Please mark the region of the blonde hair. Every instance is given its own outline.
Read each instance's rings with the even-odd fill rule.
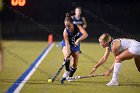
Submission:
[[[102,34],[99,38],[99,40],[103,41],[107,43],[109,43],[110,42],[112,38],[108,33],[106,33]]]

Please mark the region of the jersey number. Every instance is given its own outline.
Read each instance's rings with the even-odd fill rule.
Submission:
[[[71,41],[72,39],[72,44],[75,44],[75,38],[73,36],[72,38]]]

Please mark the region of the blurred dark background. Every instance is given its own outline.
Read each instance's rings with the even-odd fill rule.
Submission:
[[[29,40],[47,40],[48,33],[49,34],[53,34],[54,36],[54,40],[60,40],[64,37],[62,37],[62,33],[64,29],[64,25],[63,22],[66,13],[71,11],[72,9],[73,11],[76,6],[81,6],[83,10],[83,16],[86,18],[88,25],[87,29],[86,29],[89,34],[87,41],[96,41],[99,36],[103,33],[107,33],[111,34],[114,38],[121,37],[133,38],[139,40],[140,40],[140,31],[139,33],[140,27],[140,1],[138,0],[26,0],[26,5],[22,7],[16,6],[11,6],[11,0],[4,0],[4,8],[0,15],[1,19],[1,27],[2,35],[3,39],[8,39]]]

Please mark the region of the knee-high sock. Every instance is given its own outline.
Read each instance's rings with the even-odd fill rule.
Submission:
[[[70,67],[70,73],[69,77],[72,77],[75,72],[77,68]]]
[[[65,62],[65,67],[66,71],[70,71],[70,60],[67,60],[66,64]]]
[[[113,74],[112,79],[113,81],[117,81],[118,79],[118,75],[121,67],[121,63],[115,63],[114,66]]]

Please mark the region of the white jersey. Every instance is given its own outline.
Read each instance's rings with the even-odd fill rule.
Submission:
[[[121,45],[120,43],[119,53],[120,52],[121,52],[127,49],[130,51],[128,52],[132,52],[131,53],[136,55],[140,55],[140,42],[137,41],[132,39],[127,39],[123,38],[125,39],[122,38],[120,39],[116,39],[112,41],[112,43],[116,40],[120,40]]]

